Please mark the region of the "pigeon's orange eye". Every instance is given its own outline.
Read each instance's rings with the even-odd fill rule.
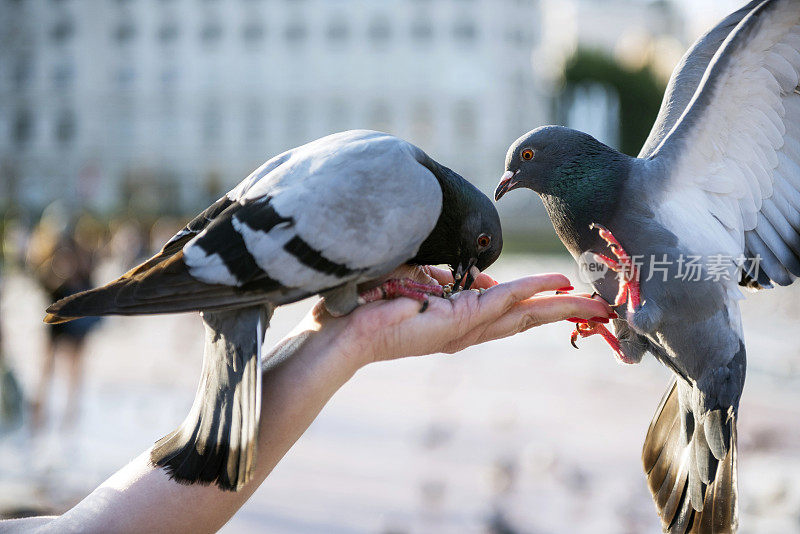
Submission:
[[[477,238],[477,243],[479,248],[484,249],[488,247],[491,243],[491,236],[486,234],[482,234]]]
[[[521,156],[523,160],[528,161],[532,159],[534,154],[532,149],[525,149],[521,152]]]

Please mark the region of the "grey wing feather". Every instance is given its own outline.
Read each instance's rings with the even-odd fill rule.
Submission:
[[[678,121],[697,90],[709,64],[717,51],[729,34],[750,11],[764,0],[754,0],[730,15],[698,39],[679,61],[669,80],[658,116],[650,133],[638,157],[643,158],[649,157]]]
[[[326,137],[295,149],[283,163],[257,180],[247,180],[231,194],[242,207],[231,213],[232,228],[242,238],[247,251],[259,269],[286,287],[302,288],[310,292],[323,291],[357,279],[368,279],[388,272],[415,255],[419,247],[434,228],[442,208],[442,194],[436,178],[420,162],[424,156],[421,150],[395,137],[371,131],[351,131]],[[184,250],[191,273],[210,283],[235,283],[240,279],[229,271],[234,262],[227,262],[215,252],[219,245],[202,246],[204,240],[220,243],[229,241],[228,237],[215,238],[216,228],[209,227],[186,245]],[[265,227],[260,220],[259,210],[273,212],[281,221]]]
[[[680,116],[667,110],[643,152],[648,155],[644,177],[660,179],[662,187],[653,187],[656,216],[694,253],[758,258],[745,264],[755,272],[742,281],[748,285],[770,286],[770,281],[782,285],[790,284],[800,273],[800,85],[800,3],[793,0],[766,0],[750,3],[717,29],[721,32],[705,46],[695,60],[690,57],[691,72],[705,63],[705,57],[728,26],[740,19],[716,50],[688,103]],[[687,74],[691,83],[697,81],[696,76]],[[666,126],[674,121],[665,135]]]

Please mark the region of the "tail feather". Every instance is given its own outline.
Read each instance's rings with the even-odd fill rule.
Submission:
[[[206,346],[201,380],[191,411],[180,427],[157,442],[150,453],[153,465],[164,467],[171,478],[181,483],[215,484],[224,490],[237,491],[253,478],[256,464],[256,449],[261,403],[261,343],[273,309],[261,306],[223,312],[203,313],[206,332]]]
[[[642,458],[650,489],[665,532],[672,534],[719,534],[736,532],[737,524],[736,445],[736,417],[732,408],[727,415],[718,410],[706,413],[704,424],[698,423],[692,410],[681,404],[680,387],[691,387],[676,380],[670,386],[663,398],[648,431],[643,448]],[[723,444],[719,436],[726,438]]]

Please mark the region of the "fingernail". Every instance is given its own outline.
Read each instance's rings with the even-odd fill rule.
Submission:
[[[574,290],[574,287],[570,285],[571,286],[566,286],[558,289],[557,291],[570,291]]]
[[[580,318],[576,317],[571,317],[566,319],[568,321],[576,323],[584,323],[588,321],[585,319]]]
[[[601,317],[597,316],[599,317],[592,317],[590,320],[590,321],[595,322],[599,322],[604,324],[609,323],[609,319],[605,317]]]
[[[619,318],[618,314],[612,311],[611,311],[608,316],[611,319],[615,319]]]

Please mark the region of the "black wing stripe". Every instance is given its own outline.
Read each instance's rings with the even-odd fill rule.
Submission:
[[[284,250],[292,255],[302,264],[323,274],[344,278],[360,272],[345,265],[334,262],[323,256],[321,252],[315,249],[300,237],[296,235],[283,246]],[[245,204],[242,209],[237,212],[236,218],[253,230],[268,233],[276,226],[283,223],[293,224],[294,220],[290,217],[284,217],[279,214],[270,203],[271,199],[267,197],[266,201],[258,201]]]
[[[271,198],[267,196],[266,200],[256,201],[248,201],[237,211],[236,216],[238,220],[254,230],[267,233],[276,226],[283,223],[294,224],[292,217],[284,217],[277,213],[277,212],[271,204]]]
[[[301,238],[299,236],[295,236],[284,245],[284,249],[295,257],[298,261],[306,266],[324,274],[331,275],[341,278],[344,278],[359,272],[361,270],[352,269],[345,265],[334,262],[326,258],[318,251],[313,248]]]
[[[234,228],[231,216],[216,219],[213,233],[209,232],[197,238],[195,244],[205,251],[207,255],[218,254],[231,274],[237,279],[240,285],[257,278],[265,277],[266,273],[259,267],[245,245],[243,237]]]

